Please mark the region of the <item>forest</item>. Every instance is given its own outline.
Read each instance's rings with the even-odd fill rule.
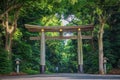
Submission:
[[[20,73],[33,74],[39,74],[40,72],[40,40],[30,40],[30,37],[35,36],[39,36],[40,34],[41,33],[34,32],[30,32],[25,28],[25,24],[37,25],[42,26],[50,26],[48,27],[57,26],[73,26],[86,25],[90,24],[94,25],[94,29],[92,33],[94,39],[90,40],[83,40],[83,47],[82,45],[83,51],[83,52],[84,73],[98,74],[99,72],[99,57],[102,55],[107,58],[107,62],[106,64],[107,68],[107,72],[108,74],[112,73],[112,69],[113,70],[119,71],[118,74],[120,74],[120,4],[120,0],[0,0],[0,74],[9,74],[13,72],[16,72],[16,64],[15,62],[16,58],[20,58]],[[58,67],[58,69],[57,73],[77,73],[78,64],[77,47],[77,40],[67,39],[69,40],[46,40],[46,72],[44,73],[56,73],[56,67]],[[46,35],[50,36],[54,36],[59,34],[58,33],[52,32],[47,32]],[[64,35],[74,35],[77,33],[64,33]],[[89,34],[89,32],[84,32],[81,34]]]

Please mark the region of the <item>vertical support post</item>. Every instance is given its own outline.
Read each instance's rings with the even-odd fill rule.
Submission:
[[[78,71],[79,73],[83,73],[83,55],[82,44],[82,40],[81,31],[79,27],[78,32]]]
[[[106,74],[107,73],[106,64],[105,62],[104,64],[104,74]]]
[[[17,64],[17,73],[19,73],[19,64]]]
[[[107,72],[107,70],[106,66],[108,58],[104,57],[103,60],[104,65],[103,63],[104,69],[104,74],[108,73]]]
[[[40,62],[41,60],[40,65],[40,73],[42,73],[42,75],[45,71],[45,36],[44,29],[42,29],[41,32],[41,49],[40,60],[41,58]]]

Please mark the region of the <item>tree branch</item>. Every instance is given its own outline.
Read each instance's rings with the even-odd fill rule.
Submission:
[[[6,11],[1,14],[0,15],[0,19],[7,13],[13,9],[14,9],[20,6],[22,4],[16,4],[10,7],[6,10],[4,10]]]

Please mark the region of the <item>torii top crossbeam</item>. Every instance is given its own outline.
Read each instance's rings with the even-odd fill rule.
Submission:
[[[74,26],[51,26],[53,27],[43,26],[45,27],[41,26],[33,25],[25,24],[25,26],[29,31],[34,32],[39,32],[43,30],[46,32],[61,32],[59,31],[68,32],[74,32],[78,31],[79,28],[81,31],[92,31],[94,27],[93,25],[88,25]]]

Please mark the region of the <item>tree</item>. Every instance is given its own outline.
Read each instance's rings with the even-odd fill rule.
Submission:
[[[33,1],[31,0],[25,0],[27,1],[19,0],[3,0],[1,1],[0,2],[0,21],[1,23],[4,28],[5,34],[5,48],[7,52],[8,50],[9,56],[8,54],[8,58],[11,58],[11,53],[12,43],[12,39],[13,35],[15,32],[17,28],[17,22],[19,14],[20,9],[22,8],[24,4],[25,4],[29,1]]]
[[[100,0],[100,1],[97,2],[99,3],[95,3],[95,0],[93,5],[92,3],[93,7],[96,9],[95,12],[96,16],[97,15],[99,23],[98,39],[99,51],[99,72],[100,74],[104,74],[103,63],[103,59],[104,55],[103,50],[103,38],[104,28],[106,23],[112,14],[116,11],[118,11],[118,9],[114,9],[114,7],[119,6],[120,1],[116,0],[113,1],[109,0],[103,0],[105,1]],[[92,0],[90,3],[91,5]]]
[[[4,0],[0,2],[0,19],[2,23],[3,28],[4,26],[5,34],[5,48],[9,53],[8,58],[11,58],[11,53],[12,41],[12,37],[15,31],[16,31],[17,25],[17,23],[20,7],[21,9],[22,3],[20,0]]]

